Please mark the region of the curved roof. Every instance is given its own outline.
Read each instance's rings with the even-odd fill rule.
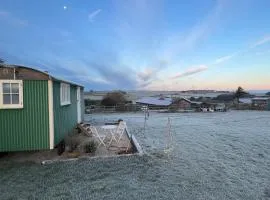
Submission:
[[[53,76],[50,74],[44,71],[43,71],[33,68],[20,65],[14,65],[2,64],[0,67],[6,67],[8,68],[23,69],[29,70],[39,73],[41,76],[42,74],[43,80],[45,76],[47,78],[45,79],[52,80],[62,82],[68,83],[74,85],[82,87],[85,87],[80,84],[76,83],[72,81],[67,80],[54,76]]]
[[[43,71],[33,68],[20,65],[7,65],[7,67],[22,68],[23,68],[35,71],[39,73],[41,73],[48,76],[49,78],[49,74]]]

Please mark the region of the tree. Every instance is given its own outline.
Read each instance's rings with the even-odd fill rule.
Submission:
[[[194,97],[190,97],[190,101],[196,101],[196,98]]]
[[[234,94],[234,98],[237,99],[237,103],[239,103],[239,99],[244,96],[248,94],[248,92],[246,92],[243,88],[239,86],[237,90],[236,90]]]
[[[89,99],[85,99],[84,102],[85,102],[85,106],[90,106],[99,104],[98,103],[98,101],[93,100]]]
[[[124,104],[126,101],[126,99],[123,93],[121,92],[116,91],[114,92],[110,92],[106,94],[106,95],[101,102],[102,105],[107,106],[113,106],[121,104]]]
[[[267,92],[266,95],[269,96],[270,96],[270,92]]]
[[[218,97],[212,98],[217,101],[228,102],[232,102],[235,98],[235,94],[233,93],[231,94],[223,94],[216,96]]]

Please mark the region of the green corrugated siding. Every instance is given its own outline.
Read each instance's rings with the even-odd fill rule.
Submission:
[[[23,102],[24,106],[23,109],[0,109],[0,151],[19,151],[30,150],[49,149],[49,138],[48,105],[48,81],[44,81],[24,80],[23,83]]]
[[[66,135],[71,132],[76,125],[77,123],[77,87],[72,85],[70,85],[70,96],[71,104],[63,106],[60,105],[60,82],[54,81],[53,84],[53,96],[54,102],[53,100],[54,112],[54,135],[55,133],[54,142],[56,146],[65,136]]]

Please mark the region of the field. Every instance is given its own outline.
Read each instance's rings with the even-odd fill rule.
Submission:
[[[107,159],[85,160],[74,162],[59,163],[43,166],[31,163],[20,164],[16,163],[0,163],[0,199],[138,199],[250,199],[270,199],[270,112],[233,111],[225,113],[196,113],[166,114],[150,113],[149,119],[145,121],[143,113],[93,115],[85,116],[88,120],[94,123],[101,123],[116,120],[120,118],[126,121],[131,133],[135,135],[146,153],[144,156],[137,156]],[[168,117],[171,121],[171,138],[166,128]],[[169,150],[165,150],[165,146],[169,146]]]

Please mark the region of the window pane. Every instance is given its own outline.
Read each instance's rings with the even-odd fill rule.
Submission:
[[[64,84],[63,91],[63,100],[65,103],[66,99],[66,88]]]
[[[12,104],[19,104],[19,94],[12,94]]]
[[[10,93],[10,83],[3,83],[3,93]]]
[[[61,100],[63,103],[64,99],[63,97],[64,93],[64,88],[62,83],[61,85]]]
[[[61,103],[65,104],[70,102],[70,86],[69,84],[61,83]]]
[[[3,104],[11,104],[11,95],[9,94],[3,94]]]
[[[11,86],[12,91],[11,89],[12,93],[19,93],[19,84],[17,83],[12,83]]]
[[[66,85],[66,100],[68,103],[68,85]]]

